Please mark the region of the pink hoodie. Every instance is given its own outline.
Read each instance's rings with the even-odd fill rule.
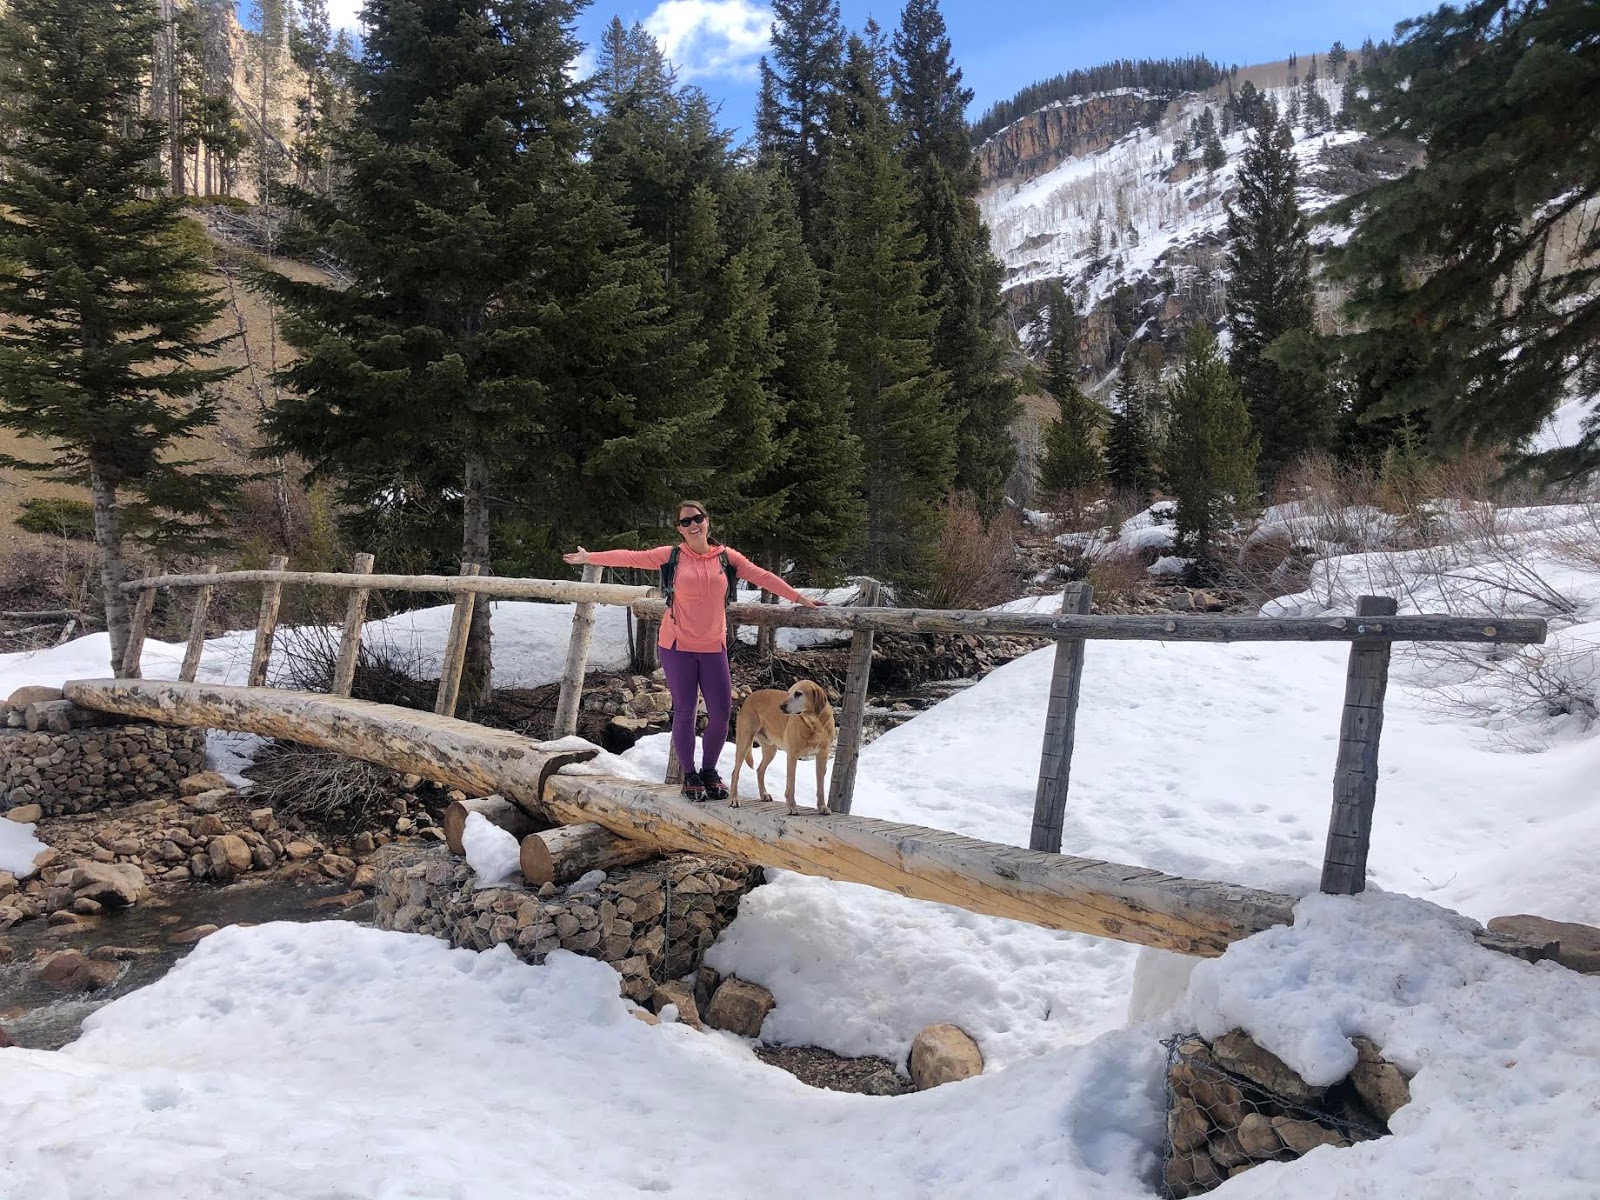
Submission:
[[[667,611],[660,628],[658,643],[661,647],[691,652],[713,653],[726,648],[725,600],[728,582],[718,557],[725,552],[739,579],[798,604],[801,595],[780,577],[757,566],[733,548],[711,545],[706,554],[698,554],[683,543],[677,565],[672,608]],[[661,546],[644,551],[618,550],[590,552],[587,560],[595,565],[659,570],[671,555],[671,546]]]

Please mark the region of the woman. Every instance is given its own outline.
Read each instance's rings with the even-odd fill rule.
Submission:
[[[669,603],[659,630],[658,647],[673,704],[672,743],[684,772],[682,790],[692,800],[729,798],[716,766],[726,741],[732,700],[732,683],[727,651],[726,608],[729,587],[728,570],[755,586],[806,607],[819,607],[817,602],[800,594],[780,577],[755,565],[740,553],[711,540],[709,515],[703,503],[687,500],[679,506],[677,524],[684,542],[678,547],[661,546],[645,551],[617,550],[591,553],[581,548],[563,556],[566,563],[663,570],[678,551],[670,582],[664,580]],[[693,770],[697,693],[704,697],[708,720],[703,736],[700,771]]]

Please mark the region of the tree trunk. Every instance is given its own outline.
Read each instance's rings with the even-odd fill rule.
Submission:
[[[463,485],[463,531],[462,560],[478,564],[481,574],[489,574],[490,513],[489,508],[490,470],[486,452],[479,446],[467,452],[464,464]],[[491,662],[491,605],[485,601],[475,605],[468,638],[467,653],[459,700],[461,707],[469,717],[477,706],[488,701],[492,693]]]
[[[94,534],[100,565],[106,624],[110,639],[112,674],[119,677],[123,674],[122,663],[130,632],[130,615],[127,597],[120,589],[126,575],[118,516],[115,484],[109,481],[98,465],[90,462]]]
[[[185,195],[185,178],[182,142],[181,106],[175,0],[163,0],[162,13],[165,23],[167,78],[167,113],[172,194],[180,198]]]

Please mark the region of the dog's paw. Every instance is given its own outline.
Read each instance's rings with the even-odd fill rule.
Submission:
[[[761,800],[766,803],[775,803],[774,797],[768,793],[763,792],[761,795]]]

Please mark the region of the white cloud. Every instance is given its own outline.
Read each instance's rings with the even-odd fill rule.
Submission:
[[[753,76],[756,60],[768,49],[772,11],[748,0],[666,0],[644,20],[644,27],[654,36],[666,57],[678,68],[682,79],[710,76],[745,78]]]
[[[346,29],[356,34],[360,33],[359,15],[364,0],[329,0],[329,14],[331,23],[334,29]]]

